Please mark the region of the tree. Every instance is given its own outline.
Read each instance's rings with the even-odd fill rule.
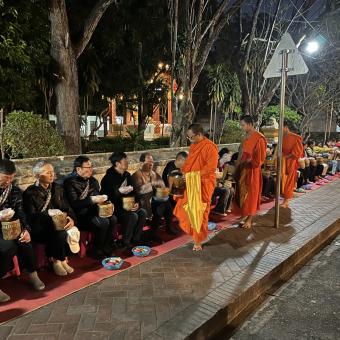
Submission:
[[[244,132],[241,126],[239,121],[231,120],[229,119],[224,122],[224,127],[223,132],[221,136],[221,140],[220,143],[226,143],[224,144],[233,143],[240,143],[244,137]]]
[[[267,124],[268,123],[270,118],[274,117],[278,123],[279,119],[280,113],[280,107],[277,105],[271,105],[266,108],[263,113],[262,121],[263,125]],[[299,113],[288,106],[285,106],[285,120],[286,120],[297,126],[299,125],[301,121],[301,116],[298,114]]]
[[[302,118],[299,126],[302,133],[305,137],[309,136],[311,123],[316,119],[321,123],[323,117],[326,122],[325,127],[325,140],[327,136],[327,131],[331,125],[331,121],[335,121],[336,115],[340,108],[340,61],[339,63],[340,51],[339,45],[340,37],[340,8],[333,7],[331,2],[330,6],[326,8],[325,14],[320,22],[315,27],[311,39],[318,40],[321,46],[319,52],[311,56],[305,55],[305,60],[309,69],[309,73],[305,75],[297,77],[289,77],[287,85],[288,105],[298,111]]]
[[[196,85],[207,60],[210,51],[223,28],[234,15],[245,0],[230,1],[228,0],[219,1],[199,0],[184,0],[179,2],[176,0],[170,1],[170,15],[173,58],[177,59],[175,64],[174,59],[172,63],[175,69],[174,76],[178,83],[178,88],[175,94],[176,97],[183,96],[183,100],[179,101],[178,107],[174,104],[173,111],[173,128],[171,140],[171,146],[182,145],[186,144],[186,130],[188,126],[193,120],[195,115],[195,111],[193,101],[193,91]]]
[[[327,76],[324,72],[323,76],[319,73],[316,75],[310,72],[309,74],[291,79],[289,83],[287,91],[288,93],[288,104],[301,114],[302,119],[299,123],[299,127],[303,136],[307,137],[310,132],[310,126],[311,122],[320,117],[320,114],[324,114],[328,111],[334,110],[334,108],[340,107],[339,96],[339,87],[333,87],[332,78]]]
[[[239,40],[232,43],[237,46],[236,51],[239,51],[233,59],[237,61],[236,67],[242,92],[242,111],[246,114],[251,114],[259,126],[261,125],[263,110],[269,105],[277,91],[280,84],[280,78],[265,79],[263,76],[265,70],[283,33],[289,31],[297,42],[304,34],[309,33],[310,28],[307,23],[307,19],[310,13],[318,13],[317,16],[322,16],[322,7],[319,9],[320,3],[314,0],[310,1],[297,1],[293,6],[280,0],[272,0],[268,1],[260,0],[255,0],[253,4],[252,10],[246,12],[241,8],[239,16]]]
[[[207,70],[207,76],[209,80],[208,87],[209,87],[210,103],[211,108],[210,115],[210,132],[213,131],[213,141],[220,143],[224,129],[226,120],[232,118],[231,116],[236,108],[236,106],[240,104],[241,96],[237,75],[230,73],[226,66],[223,64],[212,65],[208,65]]]
[[[153,114],[153,106],[163,99],[164,93],[168,88],[168,83],[164,78],[165,66],[169,60],[169,37],[166,0],[126,0],[116,7],[111,6],[106,12],[93,35],[89,46],[80,57],[78,63],[80,78],[80,96],[84,95],[82,84],[90,69],[92,74],[98,74],[98,81],[93,82],[98,85],[95,96],[88,96],[89,111],[101,111],[103,107],[99,107],[100,97],[115,98],[119,109],[122,109],[120,113],[125,116],[126,110],[138,110],[138,126],[139,138],[143,137],[147,119]],[[163,68],[158,67],[159,62],[163,62]],[[71,26],[77,26],[72,21]]]
[[[36,79],[40,77],[41,70],[49,64],[50,59],[48,55],[49,41],[49,26],[45,1],[41,0],[28,0],[4,1],[0,0],[0,10],[1,10],[0,23],[0,108],[4,108],[5,113],[10,111],[16,108],[27,109],[40,107],[40,93]]]
[[[83,52],[90,40],[101,18],[109,6],[113,4],[116,0],[97,0],[87,17],[83,22],[82,29],[77,36],[71,32],[69,24],[68,14],[65,0],[51,0],[50,10],[51,34],[51,57],[58,63],[59,69],[57,76],[58,81],[55,87],[56,103],[57,127],[64,139],[66,144],[67,153],[79,153],[81,149],[80,134],[79,99],[78,74],[77,60]]]

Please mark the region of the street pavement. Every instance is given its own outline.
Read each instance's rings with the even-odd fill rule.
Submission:
[[[234,340],[301,340],[307,339],[319,340],[336,340],[340,339],[340,235],[334,241],[308,263],[294,276],[283,286],[270,297],[254,315],[250,317],[236,333],[230,338]]]

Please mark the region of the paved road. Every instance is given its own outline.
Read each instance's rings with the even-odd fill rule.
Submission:
[[[340,339],[340,235],[334,241],[305,266],[288,282],[277,291],[274,296],[267,300],[263,306],[254,315],[250,317],[232,337],[233,340],[282,340],[319,339],[321,340]]]

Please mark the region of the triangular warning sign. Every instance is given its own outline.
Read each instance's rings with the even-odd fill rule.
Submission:
[[[304,61],[293,40],[289,33],[285,33],[282,38],[275,50],[275,51],[264,73],[264,78],[272,78],[281,76],[282,62],[282,50],[290,50],[288,57],[288,69],[287,76],[295,75],[304,74],[308,72],[308,68]]]

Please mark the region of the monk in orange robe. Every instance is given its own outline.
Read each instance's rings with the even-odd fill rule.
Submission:
[[[282,159],[282,170],[281,174],[282,178],[282,193],[284,200],[281,206],[284,208],[289,208],[289,202],[293,197],[293,193],[297,183],[297,176],[298,164],[299,158],[303,157],[304,153],[304,150],[301,136],[298,135],[291,132],[289,128],[288,123],[285,121],[283,129]]]
[[[177,203],[173,213],[179,220],[180,227],[188,234],[192,235],[194,242],[194,251],[198,251],[202,250],[201,242],[207,238],[208,232],[208,220],[209,216],[211,199],[216,185],[216,176],[215,174],[218,162],[218,148],[214,143],[204,136],[203,128],[198,124],[193,124],[188,128],[187,136],[188,140],[192,143],[189,149],[189,155],[182,169],[182,173],[186,175],[186,189],[183,197],[177,199]],[[200,192],[199,197],[192,198],[194,194]],[[195,226],[194,219],[199,225]],[[187,176],[194,175],[194,178]],[[189,187],[196,185],[196,187]]]
[[[236,179],[237,181],[236,195],[235,196],[237,204],[241,210],[242,217],[243,221],[241,223],[242,227],[249,229],[252,225],[252,220],[260,206],[262,187],[262,172],[261,168],[265,160],[267,143],[265,138],[262,134],[255,130],[253,121],[251,116],[246,115],[241,117],[241,125],[246,134],[246,139],[242,142],[240,160],[238,166]]]

